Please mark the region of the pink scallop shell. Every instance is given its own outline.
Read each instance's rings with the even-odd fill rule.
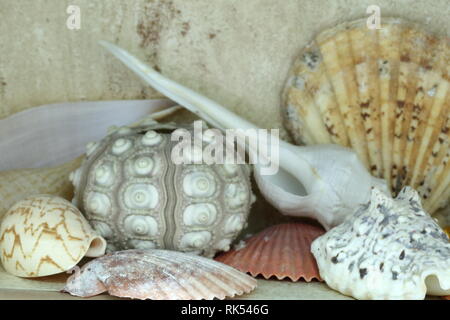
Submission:
[[[256,280],[245,274],[226,265],[204,257],[174,251],[162,250],[135,250],[118,251],[93,260],[85,264],[81,269],[76,268],[74,273],[67,281],[63,292],[67,292],[75,296],[89,297],[106,292],[113,296],[136,299],[175,300],[223,299],[250,292],[256,287]]]
[[[315,279],[322,281],[318,269],[317,264],[310,250],[311,244],[314,240],[326,231],[321,227],[305,223],[287,223],[273,226],[268,228],[246,240],[245,247],[241,249],[230,250],[216,257],[215,260],[229,265],[243,272],[249,273],[253,276],[261,275],[267,279],[274,276],[280,280],[286,278],[288,278],[295,282],[302,278],[307,282]]]

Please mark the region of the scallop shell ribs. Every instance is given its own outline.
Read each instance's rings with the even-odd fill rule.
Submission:
[[[256,287],[256,280],[230,267],[210,259],[179,252],[164,250],[126,250],[112,253],[89,262],[68,279],[64,291],[76,296],[90,297],[106,291],[111,295],[135,299],[176,300],[222,299],[250,292]]]
[[[290,71],[283,96],[283,116],[288,129],[298,144],[321,144],[334,143],[353,148],[373,175],[387,180],[395,195],[405,186],[411,186],[418,190],[426,210],[432,213],[446,204],[450,194],[450,129],[450,76],[450,43],[448,38],[442,38],[426,33],[416,25],[392,18],[383,18],[381,29],[373,30],[367,28],[365,19],[346,23],[320,33],[302,52]]]
[[[264,278],[268,279],[274,276],[279,280],[287,278],[294,282],[303,279],[308,283],[314,279],[321,280],[316,261],[311,252],[311,243],[325,232],[323,228],[313,225],[305,223],[286,223],[273,226],[266,229],[246,240],[244,248],[238,248],[224,253],[215,258],[215,260],[231,266],[241,271],[249,273],[255,277],[261,274]]]

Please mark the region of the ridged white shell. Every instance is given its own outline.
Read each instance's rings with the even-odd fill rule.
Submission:
[[[6,271],[17,276],[26,277],[39,277],[64,272],[75,266],[84,256],[97,257],[105,253],[106,241],[94,232],[79,210],[66,200],[58,197],[46,195],[31,196],[17,203],[5,214],[0,227],[0,242],[1,260]]]
[[[127,250],[113,253],[89,262],[68,279],[64,291],[76,296],[90,297],[106,291],[111,295],[135,299],[178,300],[222,299],[250,292],[256,287],[256,280],[224,264],[202,257],[173,251],[161,250]]]
[[[424,202],[424,208],[432,213],[445,204],[450,195],[450,147],[450,43],[448,38],[438,38],[423,31],[418,26],[395,19],[383,18],[380,31],[367,28],[365,19],[346,23],[321,33],[302,52],[292,68],[288,78],[284,94],[283,113],[286,125],[297,143],[315,144],[334,143],[352,147],[373,175],[386,179],[395,194],[407,185],[417,188]]]

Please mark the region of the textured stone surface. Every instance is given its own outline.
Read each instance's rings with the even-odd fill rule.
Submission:
[[[98,40],[103,39],[115,42],[158,68],[166,75],[214,99],[260,126],[267,127],[281,127],[279,112],[279,96],[290,65],[299,51],[318,31],[342,21],[367,16],[366,9],[374,0],[285,0],[281,1],[267,0],[215,0],[214,5],[208,0],[191,1],[175,0],[131,1],[117,0],[104,1],[75,0],[69,2],[81,8],[81,30],[69,30],[66,26],[68,2],[52,0],[20,1],[4,0],[0,9],[0,29],[9,31],[0,34],[0,118],[30,107],[46,103],[65,101],[161,97],[96,44]],[[448,1],[444,0],[378,0],[382,15],[398,15],[422,23],[430,30],[445,33],[450,30],[450,22],[444,12],[448,12]]]

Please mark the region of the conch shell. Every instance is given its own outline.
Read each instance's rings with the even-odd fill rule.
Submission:
[[[426,210],[432,214],[447,203],[450,196],[450,66],[450,43],[448,38],[441,38],[425,32],[419,26],[394,18],[383,18],[381,28],[372,30],[367,28],[365,19],[345,23],[322,32],[303,50],[294,64],[288,77],[283,97],[282,112],[287,127],[297,143],[316,144],[335,143],[352,148],[374,176],[385,179],[395,195],[405,186],[410,186],[418,190]]]
[[[276,141],[279,145],[279,163],[280,169],[276,175],[262,175],[260,171],[263,167],[256,163],[254,172],[257,183],[263,195],[281,212],[289,215],[307,217],[317,219],[327,230],[343,221],[346,216],[354,212],[358,206],[365,203],[369,200],[372,187],[376,186],[382,189],[388,189],[383,180],[372,177],[354,152],[349,149],[335,145],[320,145],[303,147],[290,144],[272,136],[269,143]],[[257,127],[207,98],[166,78],[124,50],[112,44],[102,41],[102,45],[157,90],[199,116],[219,129],[258,129]],[[251,157],[257,158],[257,150],[253,150],[250,143],[249,153]],[[236,131],[237,136],[243,131]]]
[[[59,273],[72,269],[84,256],[91,257],[99,257],[105,253],[106,241],[94,232],[79,210],[68,201],[59,197],[47,195],[37,195],[22,200],[15,204],[5,215],[0,227],[0,244],[1,260],[4,267],[11,274],[22,277],[40,277]]]

